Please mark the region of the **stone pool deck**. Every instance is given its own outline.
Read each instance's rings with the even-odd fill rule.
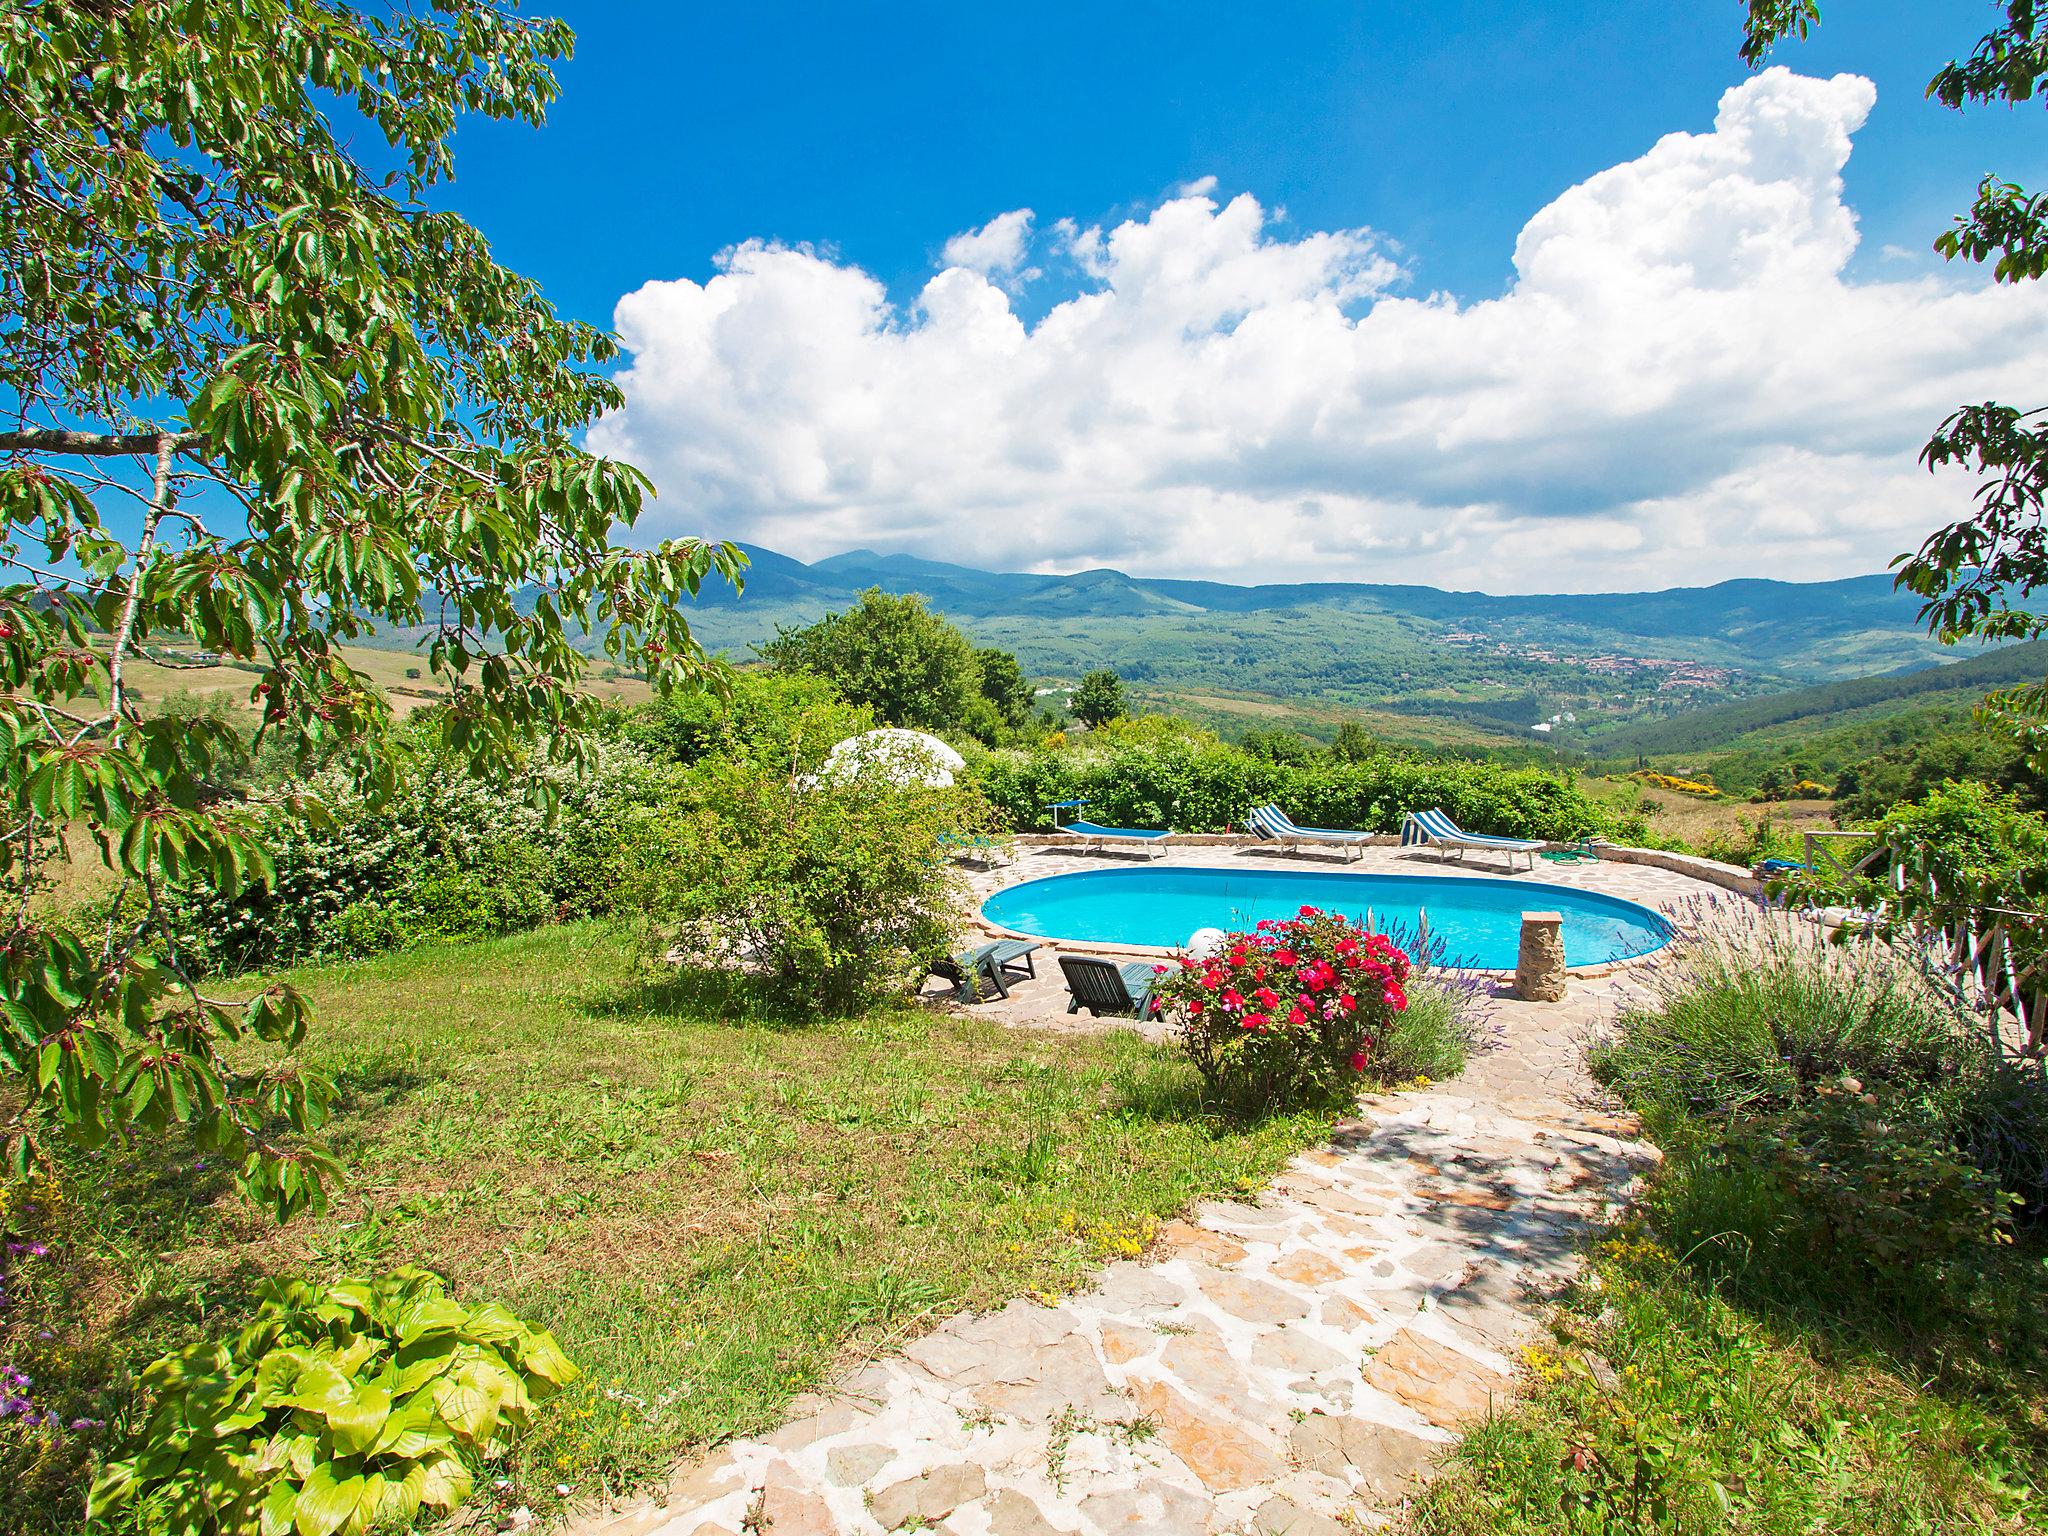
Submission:
[[[776,1433],[726,1445],[678,1472],[661,1500],[574,1523],[579,1536],[868,1536],[904,1529],[972,1536],[1103,1536],[1123,1532],[1338,1536],[1387,1524],[1463,1427],[1513,1395],[1522,1346],[1539,1334],[1544,1299],[1571,1276],[1586,1237],[1616,1210],[1656,1155],[1582,1073],[1582,1043],[1641,978],[1627,969],[1576,981],[1564,1003],[1528,1004],[1490,983],[1485,1045],[1456,1082],[1367,1099],[1327,1145],[1300,1155],[1255,1201],[1205,1203],[1166,1227],[1143,1259],[1106,1265],[1091,1288],[1046,1306],[1022,1299],[991,1315],[961,1315],[797,1404]],[[1698,882],[1670,871],[1613,864],[1539,867],[1533,882],[1581,884],[1679,913],[1702,893]],[[1008,1003],[975,1009],[1018,1027],[1111,1028],[1130,1022],[1070,1018],[1052,952],[1037,981],[1022,983]],[[1107,862],[1049,849],[976,877],[984,886]],[[1393,850],[1375,850],[1358,869],[1436,869]],[[1216,863],[1234,856],[1228,848],[1175,850],[1175,862]],[[1306,862],[1257,854],[1243,861],[1297,869]]]

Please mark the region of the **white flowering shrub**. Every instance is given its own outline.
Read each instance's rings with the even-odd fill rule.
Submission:
[[[230,972],[381,952],[423,940],[472,939],[610,911],[619,891],[633,827],[667,801],[675,770],[651,761],[631,745],[604,743],[590,775],[545,770],[556,800],[553,812],[467,776],[459,766],[431,759],[419,763],[385,802],[373,807],[338,779],[320,775],[303,787],[331,813],[318,820],[280,814],[265,829],[276,872],[274,881],[228,893],[202,882],[183,888],[172,905],[175,944],[183,959],[207,971]]]

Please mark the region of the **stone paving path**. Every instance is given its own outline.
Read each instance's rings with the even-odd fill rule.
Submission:
[[[1108,1265],[1094,1288],[1048,1307],[1020,1300],[993,1314],[961,1316],[793,1408],[792,1420],[768,1437],[729,1444],[678,1474],[660,1502],[581,1523],[579,1536],[812,1536],[918,1530],[977,1536],[1136,1532],[1335,1536],[1384,1524],[1464,1425],[1512,1392],[1520,1346],[1538,1332],[1543,1296],[1569,1277],[1584,1239],[1655,1157],[1597,1096],[1578,1066],[1585,1029],[1614,1008],[1624,977],[1579,982],[1563,1005],[1495,1000],[1496,1042],[1452,1085],[1368,1099],[1328,1145],[1300,1156],[1256,1203],[1209,1203],[1167,1227],[1144,1260]],[[1026,991],[1058,989],[1048,977]]]

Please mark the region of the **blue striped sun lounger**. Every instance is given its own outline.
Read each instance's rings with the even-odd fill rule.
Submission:
[[[1372,835],[1364,832],[1303,826],[1295,823],[1271,803],[1253,809],[1247,815],[1245,823],[1248,829],[1261,838],[1284,846],[1290,845],[1298,849],[1310,846],[1334,846],[1344,852],[1348,860],[1360,858]]]
[[[1469,851],[1494,852],[1506,855],[1511,870],[1515,855],[1525,856],[1532,872],[1536,853],[1545,846],[1542,840],[1508,838],[1463,832],[1440,808],[1407,813],[1403,821],[1401,841],[1403,847],[1422,846],[1436,847],[1445,859],[1454,851],[1462,861]]]
[[[1084,799],[1051,803],[1055,831],[1076,835],[1082,838],[1081,851],[1100,853],[1114,848],[1136,850],[1149,859],[1163,856],[1166,850],[1164,840],[1172,836],[1169,830],[1127,828],[1104,825],[1085,820],[1074,820],[1061,824],[1060,811],[1076,809],[1087,803]]]

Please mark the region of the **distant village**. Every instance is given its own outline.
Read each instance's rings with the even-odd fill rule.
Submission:
[[[1442,642],[1455,647],[1488,651],[1497,655],[1550,666],[1574,666],[1596,675],[1631,679],[1658,674],[1655,691],[1661,694],[1725,691],[1736,678],[1738,669],[1673,658],[1637,656],[1610,652],[1582,656],[1541,645],[1527,645],[1501,639],[1476,631],[1454,629],[1444,632]],[[1535,733],[1550,734],[1558,727],[1577,723],[1577,715],[1571,711],[1559,711],[1529,727]],[[1494,678],[1481,678],[1484,683],[1496,683]],[[1617,701],[1628,695],[1616,694]]]

